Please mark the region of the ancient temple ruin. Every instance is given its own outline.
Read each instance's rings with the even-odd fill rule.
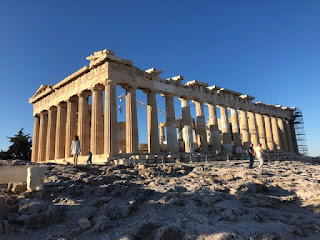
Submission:
[[[104,50],[95,53],[87,58],[90,62],[89,66],[84,67],[55,85],[42,85],[29,101],[33,106],[34,123],[32,161],[39,162],[55,160],[71,161],[70,145],[75,134],[79,135],[82,147],[80,162],[85,160],[86,150],[91,149],[94,161],[99,162],[104,162],[122,157],[135,156],[139,159],[151,159],[163,155],[186,158],[195,153],[217,158],[223,158],[226,154],[230,156],[241,155],[250,143],[256,144],[261,143],[263,148],[274,154],[286,152],[298,153],[294,124],[294,114],[295,108],[266,104],[259,102],[253,102],[254,97],[216,86],[210,86],[206,83],[194,80],[182,85],[183,76],[178,76],[163,80],[159,75],[163,72],[155,67],[145,71],[134,66],[133,62],[116,56],[112,50]],[[148,136],[147,151],[143,151],[139,148],[136,89],[142,90],[147,96],[147,122]],[[116,88],[117,84],[126,90],[126,123],[117,121],[117,103]],[[166,122],[159,123],[158,118],[156,94],[161,94],[165,100],[165,108]],[[175,112],[174,98],[178,98],[181,102],[182,116],[177,120]],[[190,112],[190,101],[195,102],[196,112],[196,118],[192,118]],[[204,116],[204,104],[208,106],[209,116],[207,121]],[[92,99],[91,107],[88,100],[90,94]]]

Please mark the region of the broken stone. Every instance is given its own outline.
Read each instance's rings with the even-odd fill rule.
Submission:
[[[45,173],[46,168],[44,167],[29,167],[27,170],[27,189],[30,191],[34,191],[34,190],[38,191],[43,189],[43,184]]]
[[[79,225],[81,229],[85,229],[90,228],[91,224],[89,220],[86,218],[81,218],[83,219],[79,219]]]
[[[25,183],[21,182],[16,182],[14,183],[9,183],[8,186],[8,190],[9,190],[16,194],[20,194],[26,190],[26,186]]]

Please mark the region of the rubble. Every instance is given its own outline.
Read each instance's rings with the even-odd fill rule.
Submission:
[[[125,239],[264,239],[315,239],[319,238],[320,224],[319,165],[313,162],[291,161],[275,161],[267,163],[263,172],[257,169],[248,169],[248,162],[217,161],[213,162],[162,164],[148,164],[107,166],[101,165],[79,166],[43,164],[46,170],[42,191],[12,191],[13,183],[9,189],[0,190],[0,238],[6,240],[45,239],[49,240],[66,239],[100,239],[104,240]]]

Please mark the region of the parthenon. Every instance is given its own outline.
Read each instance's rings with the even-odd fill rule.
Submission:
[[[135,155],[141,158],[165,154],[172,156],[184,157],[196,153],[218,158],[227,155],[231,156],[243,153],[251,142],[255,145],[262,144],[262,148],[272,153],[298,153],[294,124],[294,114],[295,108],[254,102],[255,97],[215,86],[210,86],[206,83],[195,80],[182,84],[183,76],[177,76],[166,79],[160,78],[161,70],[152,68],[145,71],[133,65],[133,62],[119,57],[111,49],[95,52],[86,59],[90,61],[90,65],[84,67],[55,85],[42,85],[28,102],[33,103],[34,128],[33,135],[32,162],[40,162],[56,160],[71,161],[70,146],[74,135],[79,135],[82,150],[80,160],[84,162],[87,148],[92,151],[94,162],[104,162],[124,156]],[[147,148],[144,152],[139,146],[136,93],[137,89],[142,90],[147,96]],[[125,98],[126,102],[126,121],[123,125],[117,118],[117,101],[116,88],[119,84],[126,92]],[[159,123],[158,118],[156,94],[161,94],[165,101],[165,122]],[[174,98],[178,98],[181,102],[182,115],[180,119],[176,118]],[[196,119],[192,118],[190,112],[190,100],[195,104],[196,112]],[[204,103],[208,106],[209,117],[205,120]],[[91,106],[89,102],[89,95],[92,99]],[[121,136],[120,131],[126,132]]]

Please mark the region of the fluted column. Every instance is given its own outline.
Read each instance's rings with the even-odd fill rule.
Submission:
[[[163,122],[161,122],[159,126],[160,136],[160,144],[164,144],[165,140],[166,140],[165,137],[165,123]]]
[[[296,137],[294,122],[293,121],[289,121],[291,132],[293,144],[294,150],[295,153],[299,153],[297,140]]]
[[[232,132],[233,139],[233,143],[236,153],[241,153],[242,151],[241,145],[242,145],[240,134],[239,125],[238,114],[236,109],[232,109],[232,107],[230,110],[231,114]]]
[[[272,130],[273,138],[275,146],[276,149],[278,150],[282,150],[281,142],[280,138],[279,129],[278,125],[277,118],[273,116],[271,116],[271,120]]]
[[[206,130],[204,113],[203,104],[202,102],[194,101],[196,108],[196,114],[197,120],[196,124],[197,132],[197,137],[198,145],[200,146],[200,150],[203,152],[207,152],[208,150],[207,135]]]
[[[96,85],[92,90],[92,102],[91,123],[91,142],[90,146],[92,154],[102,154],[104,149],[103,144],[103,135],[104,131],[103,124],[104,119],[103,116],[103,108],[102,91],[104,87],[101,85]]]
[[[66,103],[64,102],[62,102],[58,104],[57,109],[57,115],[56,130],[56,134],[55,153],[55,159],[65,158],[65,150],[66,124],[66,118],[67,112]]]
[[[216,108],[216,106],[212,104],[207,104],[209,113],[209,117],[210,133],[210,138],[211,150],[215,152],[219,152],[221,149],[221,143],[220,134],[218,126]]]
[[[223,149],[230,152],[232,151],[232,141],[231,137],[229,121],[228,116],[227,108],[223,106],[218,106],[220,109],[220,116],[221,114],[220,121],[222,134],[223,144]]]
[[[137,116],[136,95],[136,90],[134,87],[130,86],[125,86],[126,92],[126,153],[138,153],[139,151],[138,147],[139,143],[138,138],[138,129]]]
[[[107,80],[105,84],[105,105],[104,126],[104,152],[107,156],[111,156],[117,154],[118,152],[118,134],[117,113],[116,92],[116,85],[113,81],[109,80]]]
[[[166,95],[165,96],[166,116],[166,122],[167,142],[167,151],[172,153],[176,153],[178,150],[177,136],[176,129],[176,124],[175,113],[174,104],[173,95],[168,94]]]
[[[89,126],[90,120],[89,108],[88,99],[89,93],[87,92],[83,92],[79,95],[78,116],[78,133],[81,146],[81,150],[82,150],[80,154],[82,156],[86,156],[88,151],[90,147],[90,124]]]
[[[178,99],[181,101],[182,117],[182,133],[185,146],[185,152],[189,153],[194,152],[194,150],[192,146],[193,140],[192,131],[191,122],[190,105],[189,100],[181,98]]]
[[[267,149],[266,139],[265,130],[264,121],[262,115],[259,113],[255,113],[258,129],[259,137],[259,141],[262,145],[262,149]]]
[[[284,123],[283,119],[281,118],[279,118],[277,119],[280,133],[280,137],[282,149],[283,151],[288,152],[288,146],[286,134]]]
[[[294,152],[294,148],[292,138],[291,130],[290,125],[288,120],[286,120],[284,121],[285,125],[285,129],[286,135],[288,146],[288,151],[290,152]]]
[[[183,129],[182,124],[180,119],[179,122],[178,120],[176,124],[178,133],[178,139],[179,141],[177,142],[183,141],[183,134],[182,127]]]
[[[253,112],[247,112],[248,114],[248,121],[249,125],[250,139],[251,143],[255,146],[253,147],[257,147],[259,143],[259,139],[257,130],[256,126],[256,122],[255,115]]]
[[[242,138],[242,145],[246,150],[249,147],[250,143],[250,137],[248,124],[248,120],[247,115],[245,110],[239,110],[240,114],[240,131]]]
[[[273,137],[273,133],[272,130],[270,117],[267,115],[263,115],[265,126],[266,138],[267,142],[267,146],[269,150],[273,150],[275,149]]]
[[[160,152],[159,136],[158,125],[157,105],[155,92],[153,91],[146,91],[147,95],[147,115],[148,135],[148,152],[151,153],[156,153]]]
[[[52,106],[48,111],[48,123],[47,136],[46,155],[46,161],[51,160],[53,160],[55,156],[55,146],[56,128],[57,115],[57,111],[56,107]]]
[[[40,117],[36,115],[35,117],[34,115],[34,123],[33,134],[32,151],[32,155],[31,160],[32,162],[36,162],[40,161],[38,159],[39,139],[39,135],[40,121]]]
[[[41,162],[45,161],[46,151],[47,132],[48,116],[47,111],[44,111],[40,113],[40,121],[39,136],[39,140],[38,157],[38,161]]]
[[[65,158],[73,157],[71,155],[71,147],[72,139],[73,141],[75,135],[77,135],[77,114],[76,116],[77,110],[77,99],[74,97],[67,100],[67,112],[66,125],[66,129],[65,154]]]

